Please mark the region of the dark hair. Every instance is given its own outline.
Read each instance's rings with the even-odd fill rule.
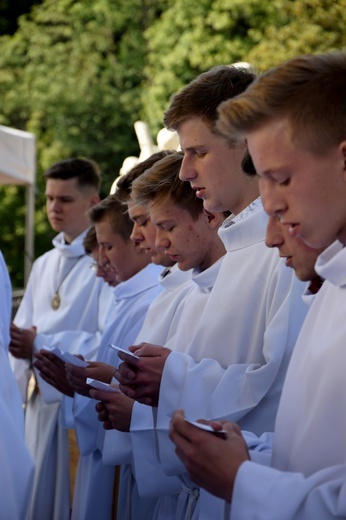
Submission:
[[[91,227],[90,227],[83,240],[83,244],[85,251],[87,255],[91,255],[94,249],[98,247],[98,244],[96,235],[96,231],[94,226],[93,226]]]
[[[131,196],[132,184],[135,179],[141,175],[148,169],[156,162],[170,154],[175,152],[172,150],[163,150],[153,154],[148,158],[142,161],[137,164],[127,173],[120,176],[117,181],[116,185],[116,189],[115,193],[118,195],[119,199],[126,203]]]
[[[91,208],[88,213],[89,218],[93,224],[105,221],[109,221],[113,232],[121,236],[126,241],[130,240],[130,236],[133,228],[133,223],[130,219],[126,211],[122,202],[116,194],[112,194],[107,197]]]
[[[169,200],[174,204],[189,212],[194,220],[197,220],[199,216],[203,211],[203,201],[197,198],[195,192],[191,187],[190,183],[179,180],[179,174],[182,162],[184,156],[182,152],[174,152],[157,162],[134,181],[132,187],[132,193],[131,197],[135,203],[143,205],[160,203]]]
[[[98,191],[100,184],[101,176],[99,167],[96,162],[88,159],[80,158],[70,158],[58,162],[52,165],[49,169],[44,172],[43,176],[45,180],[50,179],[59,179],[66,180],[76,178],[79,187],[93,187]]]
[[[217,108],[220,103],[241,93],[252,83],[256,76],[254,72],[251,68],[244,66],[237,66],[228,65],[224,66],[217,66],[204,73],[201,74],[186,86],[179,92],[172,96],[170,105],[164,116],[164,123],[166,127],[172,130],[177,130],[181,123],[194,116],[201,117],[206,124],[213,130],[218,116]]]
[[[245,154],[245,155],[242,160],[241,166],[244,173],[250,176],[255,176],[257,173],[251,157],[248,151]]]

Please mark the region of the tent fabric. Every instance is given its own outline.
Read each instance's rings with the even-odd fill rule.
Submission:
[[[34,134],[27,132],[0,125],[0,184],[34,185],[35,181],[35,138]]]
[[[26,286],[34,256],[34,215],[35,199],[34,192],[35,188],[36,166],[36,151],[35,138],[34,134],[24,131],[0,125],[0,185],[26,185],[26,221],[24,265],[24,283]]]

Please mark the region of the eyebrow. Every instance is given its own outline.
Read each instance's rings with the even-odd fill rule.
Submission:
[[[173,219],[166,218],[165,220],[165,218],[161,219],[160,218],[156,221],[152,223],[156,226],[158,226],[168,223],[173,222]]]
[[[200,149],[206,148],[207,145],[203,145],[201,144],[199,145],[189,146],[185,148],[182,148],[182,150],[184,153],[188,151],[194,151]]]
[[[151,218],[149,217],[149,213],[145,213],[147,214],[140,214],[136,215],[136,214],[132,216],[129,215],[130,220],[135,221],[136,221],[142,218],[147,219]]]
[[[284,170],[284,168],[282,167],[280,168],[269,168],[260,173],[256,170],[256,175],[260,177],[267,176],[271,176],[279,174],[283,172]]]

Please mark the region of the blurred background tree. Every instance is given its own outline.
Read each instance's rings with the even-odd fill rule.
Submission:
[[[162,116],[171,95],[200,73],[215,65],[249,60],[260,72],[297,54],[324,52],[345,47],[346,0],[198,0],[65,0],[19,1],[0,1],[0,68],[0,98],[1,102],[0,123],[33,132],[37,140],[37,177],[35,247],[36,256],[51,247],[52,233],[47,223],[44,208],[44,189],[41,179],[41,173],[55,161],[71,156],[91,157],[99,163],[103,172],[102,196],[106,195],[125,157],[140,154],[133,124],[138,119],[146,120],[154,137],[162,125]],[[14,288],[23,286],[24,213],[24,187],[0,187],[1,200],[0,213],[1,230],[0,245],[9,267]]]

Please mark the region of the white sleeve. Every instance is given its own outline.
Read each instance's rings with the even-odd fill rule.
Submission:
[[[346,465],[340,465],[321,470],[308,477],[304,477],[301,473],[283,472],[273,468],[264,466],[251,462],[244,462],[240,468],[237,475],[234,488],[230,517],[233,520],[279,520],[305,520],[309,519],[328,520],[346,517]]]
[[[97,400],[75,393],[73,407],[75,432],[80,452],[82,456],[88,455],[98,448],[97,442],[101,423],[98,421],[98,417],[95,408]]]
[[[133,458],[132,464],[140,497],[156,497],[177,494],[181,489],[181,481],[176,477],[170,477],[165,474],[158,458],[156,436],[154,427],[153,410],[151,407],[135,402],[132,410],[131,429],[132,454]]]
[[[205,358],[196,363],[189,355],[176,352],[172,352],[168,357],[164,367],[161,385],[158,410],[158,431],[167,432],[169,421],[168,415],[174,410],[180,408],[184,409],[186,417],[192,421],[202,418],[238,422],[243,429],[250,429],[259,433],[273,428],[280,394],[291,353],[306,313],[307,309],[301,298],[302,285],[284,272],[277,272],[267,296],[267,320],[265,332],[259,343],[260,352],[255,353],[247,352],[248,346],[238,344],[233,347],[241,351],[245,348],[244,363],[237,359],[232,360],[232,354],[230,354],[230,364],[226,369],[214,359]],[[175,457],[166,441],[163,446],[160,439],[160,454],[163,464],[166,457],[170,459],[165,470],[172,474],[169,465]],[[232,339],[225,338],[225,348],[232,349]],[[246,362],[246,358],[250,359],[255,357],[263,361],[255,363]],[[168,436],[162,434],[161,439]],[[241,352],[236,357],[241,358]]]

